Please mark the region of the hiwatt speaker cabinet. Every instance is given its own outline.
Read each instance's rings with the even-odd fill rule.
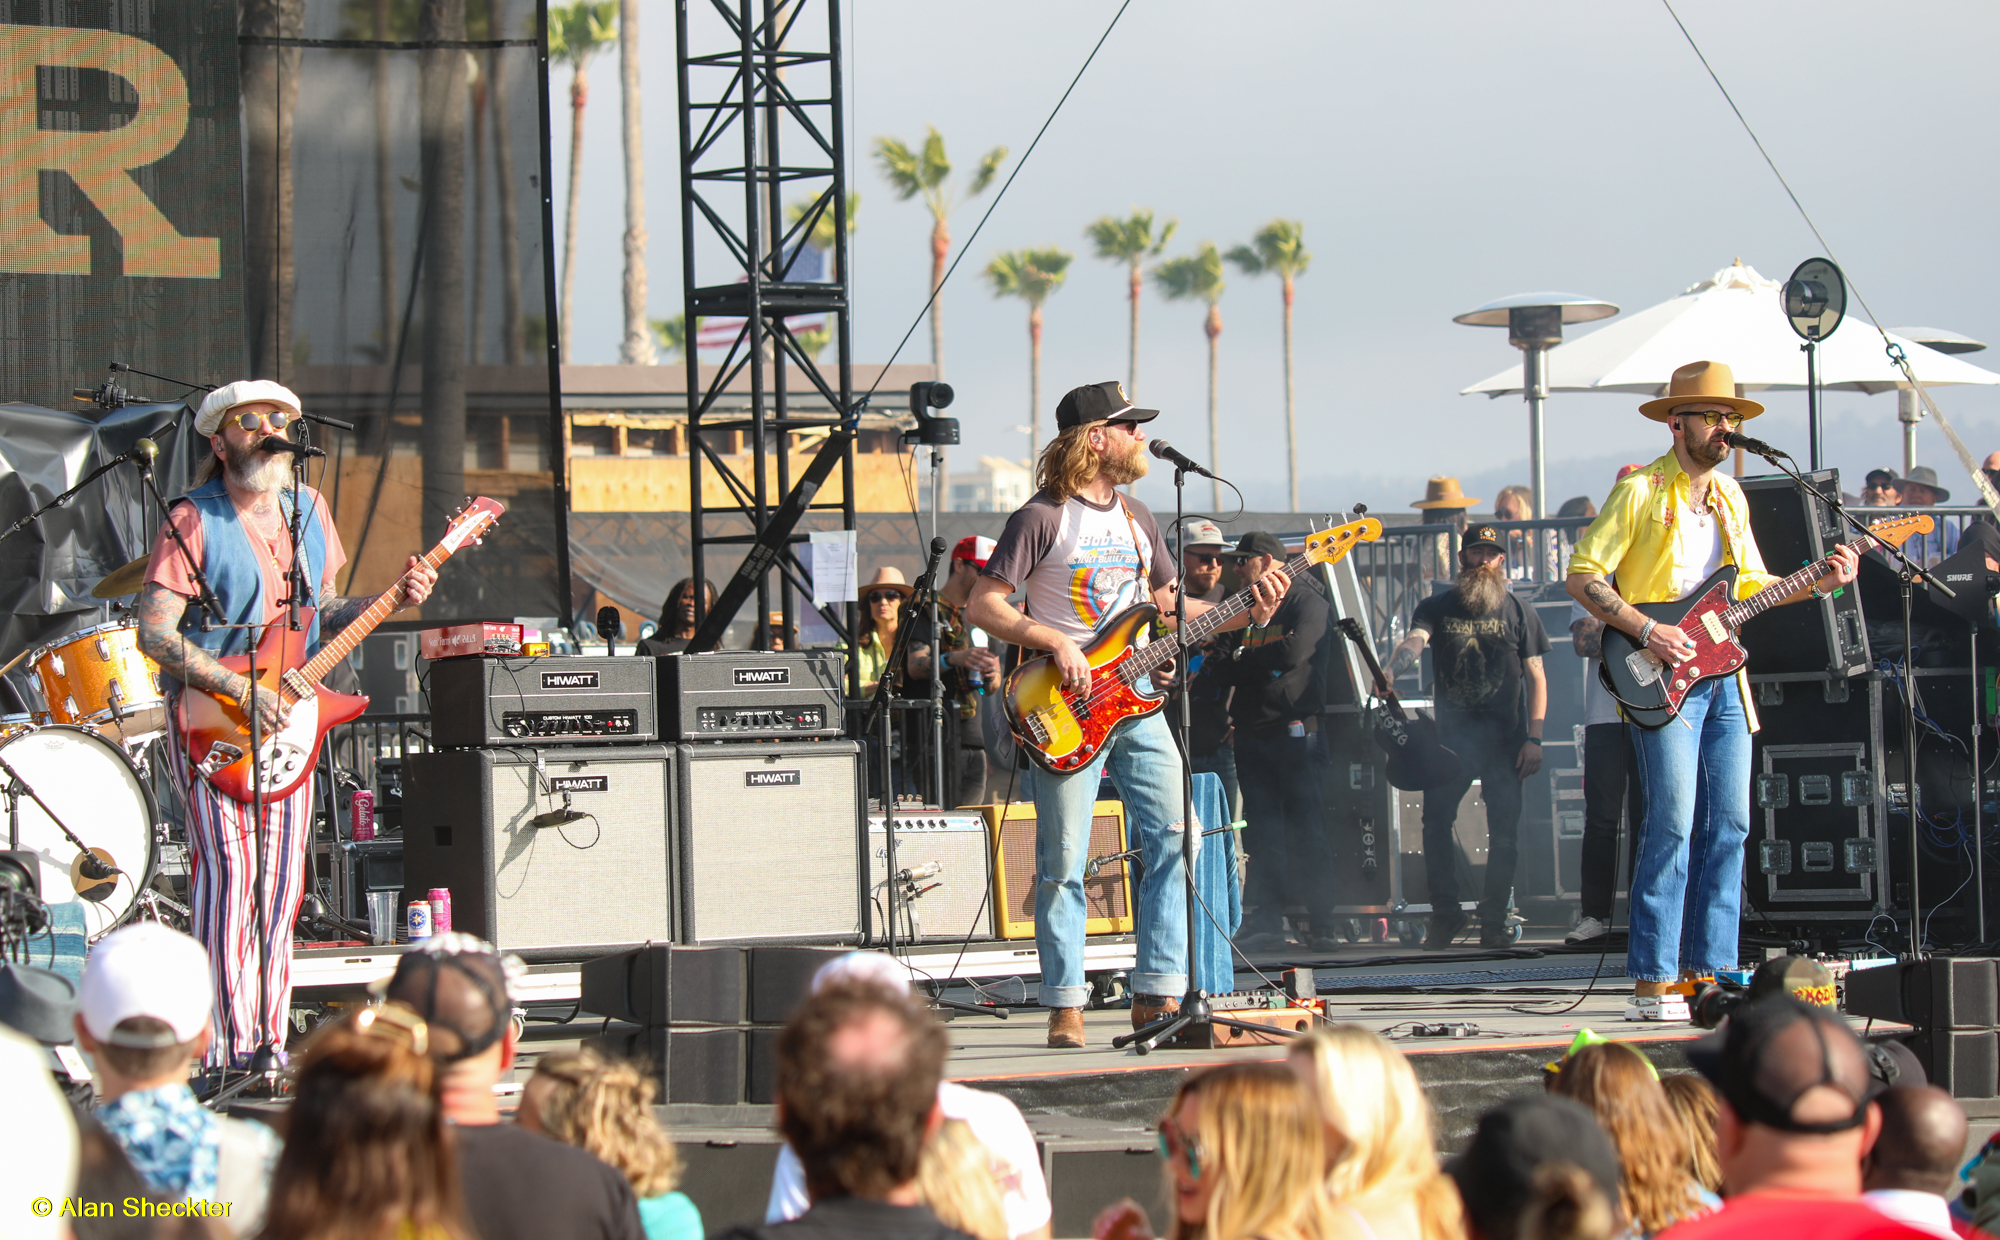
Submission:
[[[509,951],[641,944],[671,937],[672,891],[668,842],[676,776],[668,746],[465,750],[408,754],[404,771],[404,897],[421,899],[430,887],[450,888],[455,928],[477,935]]]
[[[986,820],[978,810],[899,812],[895,818],[897,872],[911,871],[918,896],[907,899],[906,885],[899,885],[894,893],[898,916],[893,933],[897,942],[994,938],[991,890],[991,858]],[[868,879],[871,942],[889,941],[887,914],[891,896],[888,866],[888,841],[883,814],[869,814]]]
[[[1869,645],[1858,588],[1846,588],[1827,600],[1774,608],[1743,625],[1742,642],[1749,653],[1748,670],[1752,676],[1785,673],[1829,673],[1842,678],[1864,672],[1871,664]],[[1823,556],[1852,532],[1816,498],[1783,474],[1741,479],[1752,532],[1768,571],[1783,576]],[[1828,495],[1839,495],[1839,471],[1829,468],[1804,475]]]
[[[685,943],[781,939],[858,943],[864,935],[860,746],[850,740],[685,745],[679,748],[680,814],[675,835],[680,898],[677,937]]]
[[[1025,939],[1035,935],[1037,809],[1032,801],[984,807],[993,855],[992,869],[998,938]],[[1086,934],[1132,933],[1135,920],[1127,866],[1115,862],[1105,865],[1095,877],[1084,879],[1087,913]],[[1087,856],[1092,859],[1111,857],[1127,849],[1124,803],[1098,800],[1094,807]]]

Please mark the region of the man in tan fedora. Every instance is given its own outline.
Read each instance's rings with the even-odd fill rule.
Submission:
[[[1750,812],[1751,716],[1740,677],[1703,680],[1686,697],[1676,720],[1662,727],[1634,729],[1634,757],[1646,800],[1632,879],[1627,974],[1637,982],[1625,1014],[1629,1020],[1688,1020],[1686,997],[1670,990],[1678,981],[1737,966],[1742,869]],[[1592,617],[1632,637],[1666,663],[1679,664],[1696,648],[1681,627],[1654,622],[1629,605],[1684,600],[1724,563],[1737,566],[1736,597],[1746,598],[1774,582],[1755,543],[1741,486],[1714,468],[1728,456],[1727,435],[1764,407],[1738,394],[1730,367],[1702,360],[1675,370],[1666,395],[1640,405],[1642,415],[1669,426],[1672,450],[1619,481],[1568,563],[1567,589]],[[1843,549],[1823,578],[1783,603],[1818,597],[1855,579],[1857,556]]]
[[[1452,527],[1452,534],[1436,536],[1424,557],[1422,572],[1428,578],[1450,580],[1457,571],[1455,555],[1466,529],[1469,510],[1481,499],[1463,495],[1459,479],[1451,476],[1434,476],[1427,480],[1425,498],[1410,506],[1424,512],[1426,524],[1446,524]]]

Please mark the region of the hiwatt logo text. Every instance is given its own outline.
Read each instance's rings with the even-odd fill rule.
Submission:
[[[801,786],[802,782],[800,770],[794,769],[784,770],[753,770],[745,772],[745,787]]]
[[[189,124],[188,85],[179,67],[163,50],[143,40],[113,31],[0,24],[0,159],[10,171],[0,182],[0,271],[38,274],[91,275],[91,238],[58,233],[41,217],[39,170],[67,173],[120,236],[126,277],[221,278],[220,239],[182,236],[129,173],[164,159],[180,145]],[[123,126],[102,131],[41,128],[37,67],[76,68],[103,72],[128,82],[140,105]]]

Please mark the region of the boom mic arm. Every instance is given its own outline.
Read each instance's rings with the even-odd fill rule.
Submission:
[[[1723,441],[1729,446],[1749,452],[1775,464],[1778,457],[1791,458],[1789,454],[1762,441],[1736,432],[1728,432]]]

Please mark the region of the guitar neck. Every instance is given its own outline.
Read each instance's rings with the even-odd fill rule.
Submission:
[[[1829,556],[1813,562],[1782,579],[1765,587],[1749,598],[1735,602],[1722,612],[1721,621],[1733,630],[1811,585],[1827,572],[1830,561]],[[1843,548],[1864,551],[1874,543],[1873,537],[1865,537],[1843,544]]]
[[[1167,640],[1149,645],[1132,656],[1132,675],[1136,676],[1159,668],[1174,658],[1186,647],[1200,645],[1235,619],[1248,613],[1255,599],[1252,591],[1246,588],[1187,622],[1184,629]],[[1311,563],[1308,556],[1303,553],[1287,560],[1283,567],[1295,584]]]
[[[324,643],[318,653],[304,665],[300,673],[308,683],[316,685],[342,660],[346,658],[372,631],[395,610],[391,592],[384,592],[357,617]],[[439,568],[453,553],[441,542],[422,558],[422,564],[434,570]]]

